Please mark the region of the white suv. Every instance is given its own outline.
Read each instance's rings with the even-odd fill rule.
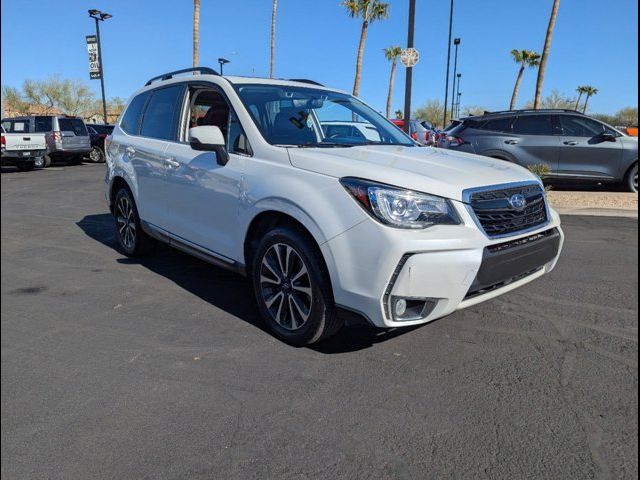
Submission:
[[[134,94],[107,143],[106,195],[114,217],[120,246],[127,255],[144,255],[157,239],[212,263],[247,275],[252,280],[259,309],[274,335],[294,345],[307,345],[335,334],[347,317],[361,318],[378,327],[400,327],[426,323],[520,287],[554,269],[564,241],[559,217],[548,205],[543,187],[537,177],[515,164],[462,153],[421,147],[378,113],[354,97],[307,80],[286,81],[220,76],[209,68],[175,71],[150,80],[145,87]],[[328,129],[323,127],[351,122],[375,130],[375,136],[364,137],[359,129]]]

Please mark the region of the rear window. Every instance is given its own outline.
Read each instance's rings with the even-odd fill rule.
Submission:
[[[517,117],[512,129],[514,134],[525,135],[553,135],[553,123],[552,116],[548,115],[532,115],[528,116]]]
[[[141,115],[146,102],[151,92],[147,91],[140,94],[133,99],[130,103],[120,122],[120,126],[122,130],[131,135],[137,135],[139,127]]]
[[[29,133],[29,125],[27,120],[6,120],[2,122],[3,129],[5,129],[6,133]]]
[[[36,116],[34,119],[34,131],[37,133],[44,133],[52,131],[53,129],[52,117],[40,116]]]
[[[88,135],[86,127],[84,123],[81,119],[73,118],[59,118],[58,121],[60,131],[65,132],[73,132],[77,136],[84,136]]]

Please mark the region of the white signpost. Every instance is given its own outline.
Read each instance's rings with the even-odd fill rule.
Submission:
[[[100,65],[99,50],[97,41],[97,37],[94,35],[86,35],[87,48],[89,57],[89,67],[90,79],[100,79],[102,75],[101,72]]]

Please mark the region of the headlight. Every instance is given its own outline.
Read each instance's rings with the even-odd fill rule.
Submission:
[[[412,229],[424,229],[434,225],[459,225],[461,221],[450,201],[444,198],[423,193],[416,192],[355,178],[343,178],[339,181],[344,187],[369,214],[384,224],[397,228]]]

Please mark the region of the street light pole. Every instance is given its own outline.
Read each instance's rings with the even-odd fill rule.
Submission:
[[[451,109],[452,117],[455,117],[455,105],[457,100],[456,95],[456,78],[457,80],[458,56],[459,46],[461,42],[461,38],[457,38],[454,40],[455,50],[455,54],[453,78],[452,101]]]
[[[450,72],[451,49],[452,41],[453,22],[454,8],[454,0],[451,0],[450,13],[449,25],[448,48],[447,58],[446,79],[445,98],[444,105],[444,109],[443,128],[446,128],[447,119],[448,99],[449,92]]]
[[[404,116],[405,123],[404,128],[407,133],[410,134],[411,107],[412,87],[413,67],[407,67],[406,70],[405,99]],[[410,0],[407,49],[411,49],[414,48],[415,25],[416,5],[416,0]]]
[[[104,123],[108,124],[106,100],[104,78],[104,73],[102,57],[99,22],[112,18],[112,15],[94,9],[89,11],[89,16],[95,20],[96,34],[98,54],[98,59],[100,72],[101,90]]]
[[[459,73],[456,75],[457,79],[457,88],[454,93],[455,95],[454,99],[457,103],[456,104],[457,106],[455,112],[455,116],[459,118],[460,112],[460,84],[462,76],[462,75],[463,74]]]

